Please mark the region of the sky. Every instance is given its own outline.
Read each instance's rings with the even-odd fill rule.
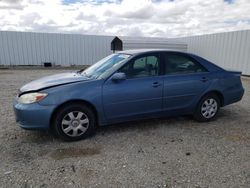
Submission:
[[[45,32],[54,33],[69,33],[103,35],[137,36],[154,37],[167,37],[165,38],[188,36],[240,30],[250,29],[250,0],[0,0],[0,30],[19,31]]]

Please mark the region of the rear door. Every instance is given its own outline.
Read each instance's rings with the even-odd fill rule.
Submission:
[[[195,104],[194,102],[198,100],[197,99],[209,86],[211,82],[210,77],[210,73],[198,62],[191,57],[187,55],[182,53],[171,52],[167,52],[163,53],[164,75],[163,108],[166,112],[166,110],[173,110],[188,109],[192,108]]]
[[[111,78],[106,81],[103,86],[103,103],[105,114],[108,120],[124,118],[129,119],[134,118],[140,116],[161,112],[162,110],[163,84],[163,78],[159,76],[159,69],[160,61],[158,53],[149,53],[151,54],[142,55],[134,58],[118,71],[126,74],[127,79],[118,82],[114,82]]]

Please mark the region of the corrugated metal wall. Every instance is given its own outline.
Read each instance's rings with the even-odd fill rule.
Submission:
[[[180,38],[177,40],[187,43],[188,47],[188,52],[194,53],[201,56],[222,67],[228,69],[240,70],[246,75],[250,75],[250,30],[245,30],[243,31],[239,31],[223,33],[212,34],[199,36],[195,36]]]
[[[127,37],[121,36],[123,37],[117,37],[122,40],[123,44],[123,50],[136,49],[169,49],[174,50],[187,52],[187,44],[184,42],[180,42],[174,39],[161,38],[157,38],[151,37],[153,38],[145,37]]]
[[[73,65],[90,65],[102,58],[112,53],[110,46],[114,37],[110,36],[97,36],[89,35],[67,34],[37,33],[21,32],[0,31],[0,65],[42,65],[43,62],[50,62],[56,65],[68,66]],[[147,48],[169,48],[194,53],[203,57],[225,68],[233,69],[242,71],[243,74],[250,75],[250,30],[246,30],[244,31],[239,31],[206,35],[171,39],[143,38],[138,41],[134,39],[131,41],[129,37],[124,37],[124,49]],[[166,44],[170,41],[170,45]]]
[[[18,32],[0,31],[0,65],[42,65],[43,62],[50,62],[56,65],[68,66],[73,65],[89,65],[112,53],[110,46],[113,37],[109,36],[77,35],[79,34],[64,34],[42,33]]]

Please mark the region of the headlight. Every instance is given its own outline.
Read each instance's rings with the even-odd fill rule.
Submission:
[[[48,94],[46,93],[26,93],[28,94],[24,94],[19,97],[18,100],[19,103],[27,104],[34,103],[40,101],[45,98]]]

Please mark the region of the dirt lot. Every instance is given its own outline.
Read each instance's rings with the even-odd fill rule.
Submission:
[[[209,123],[197,123],[189,117],[183,117],[144,121],[115,125],[99,128],[97,132],[93,137],[79,142],[67,143],[55,139],[48,133],[23,130],[16,125],[12,109],[12,100],[20,86],[29,81],[42,76],[64,71],[66,70],[0,70],[0,187],[102,187],[219,187],[249,187],[250,183],[250,79],[242,79],[246,90],[243,100],[236,104],[221,109],[217,120]]]

